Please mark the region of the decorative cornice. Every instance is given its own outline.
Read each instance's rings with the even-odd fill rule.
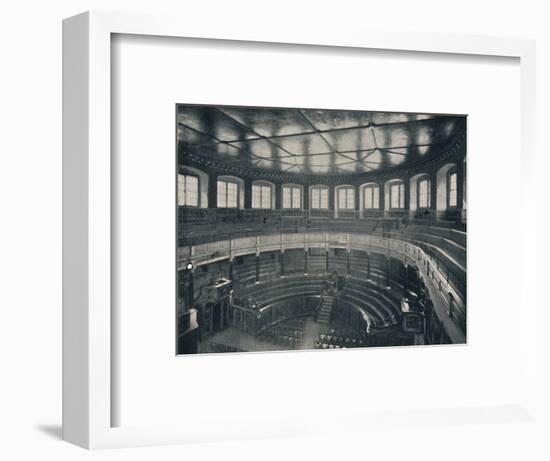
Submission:
[[[213,171],[218,174],[231,175],[245,178],[262,179],[273,182],[280,183],[291,182],[305,184],[341,184],[342,182],[355,183],[370,181],[382,181],[392,178],[403,178],[417,173],[430,171],[450,160],[456,160],[466,155],[466,128],[455,136],[452,146],[435,154],[429,155],[426,159],[421,158],[413,162],[406,162],[402,165],[378,171],[345,175],[308,175],[258,169],[220,162],[197,154],[181,147],[179,151],[179,164],[195,167],[206,172]]]

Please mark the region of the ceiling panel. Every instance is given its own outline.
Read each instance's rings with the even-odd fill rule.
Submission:
[[[181,146],[200,156],[245,167],[300,174],[356,174],[399,166],[433,154],[445,146],[460,132],[465,129],[465,117],[417,114],[301,109],[282,109],[191,106],[179,105],[177,114],[178,128],[178,138]]]
[[[240,123],[250,128],[250,130],[260,136],[267,137],[301,133],[312,131],[312,127],[301,117],[298,111],[293,109],[273,109],[251,108],[223,108],[222,110],[227,116]]]

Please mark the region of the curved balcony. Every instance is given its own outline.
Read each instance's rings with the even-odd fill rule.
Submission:
[[[310,249],[322,249],[326,251],[337,249],[342,250],[351,256],[355,251],[373,255],[378,255],[399,260],[405,265],[417,268],[427,287],[439,318],[442,322],[453,342],[464,342],[466,327],[466,279],[465,272],[460,273],[460,268],[454,267],[444,261],[439,253],[427,244],[408,241],[401,238],[344,232],[301,232],[296,233],[277,233],[223,240],[178,248],[178,268],[183,269],[189,260],[197,267],[218,261],[227,260],[232,261],[238,257],[250,255],[260,256],[266,253],[275,252],[282,255],[293,250],[303,250],[303,254]],[[327,270],[321,266],[317,271],[321,273]],[[349,298],[354,298],[351,292]],[[249,278],[254,277],[250,273]]]

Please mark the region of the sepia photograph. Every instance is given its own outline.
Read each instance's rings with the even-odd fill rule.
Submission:
[[[467,343],[467,234],[466,153],[467,119],[465,115],[318,109],[175,105],[176,140],[177,222],[176,263],[176,354],[234,353],[457,344]]]

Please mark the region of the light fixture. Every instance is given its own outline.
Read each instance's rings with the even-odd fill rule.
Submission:
[[[191,262],[187,262],[185,268],[186,266],[186,270],[190,270],[189,271],[193,269],[194,267],[193,263]]]

